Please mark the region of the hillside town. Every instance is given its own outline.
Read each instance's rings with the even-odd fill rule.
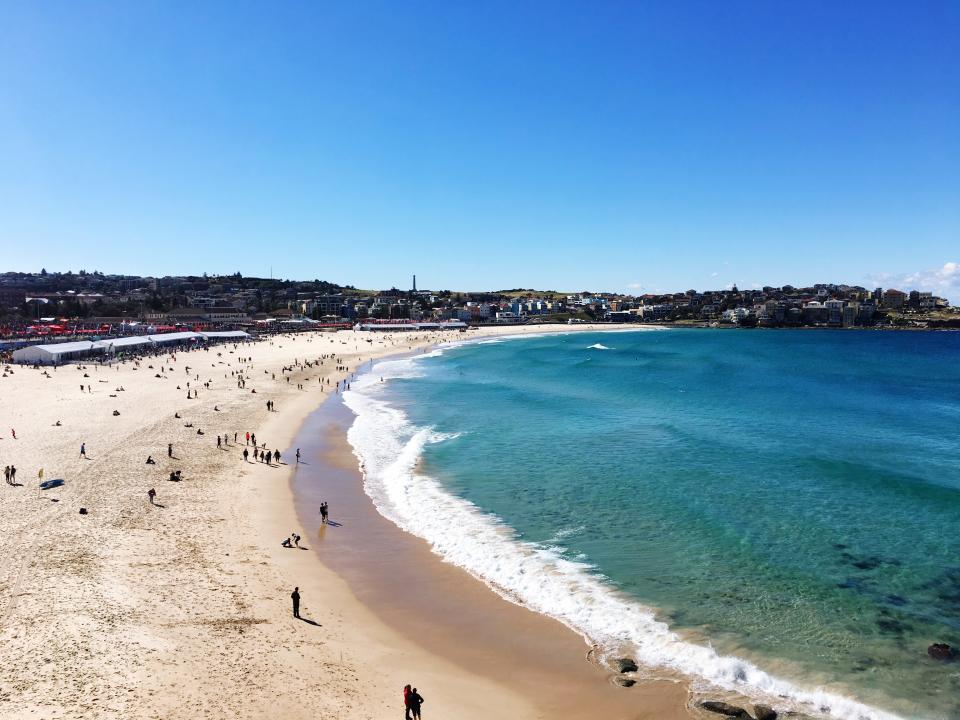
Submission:
[[[0,336],[7,338],[86,334],[112,335],[133,332],[294,329],[305,328],[391,327],[399,330],[430,324],[462,328],[475,325],[579,322],[648,323],[717,327],[960,328],[960,309],[930,292],[836,284],[710,290],[636,295],[586,291],[570,293],[521,289],[479,292],[419,289],[414,275],[409,289],[363,290],[319,280],[299,281],[224,275],[146,277],[81,271],[60,273],[42,270],[38,273],[7,272],[0,275]]]

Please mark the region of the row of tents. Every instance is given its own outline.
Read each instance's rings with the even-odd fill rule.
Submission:
[[[164,346],[201,341],[205,342],[228,341],[240,342],[250,338],[248,333],[241,331],[222,331],[218,332],[179,332],[137,336],[132,336],[94,341],[80,341],[60,343],[31,345],[12,352],[14,362],[25,364],[59,364],[66,361],[101,353],[110,355],[130,351],[136,351],[151,346]]]

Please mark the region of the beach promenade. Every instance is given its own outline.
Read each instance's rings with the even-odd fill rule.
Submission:
[[[426,717],[544,717],[538,699],[450,660],[456,652],[435,653],[395,631],[357,601],[349,587],[311,552],[282,548],[279,543],[292,532],[301,532],[289,485],[297,448],[289,446],[305,418],[362,362],[457,337],[343,332],[274,337],[254,344],[227,345],[106,366],[62,366],[55,370],[15,366],[0,381],[0,465],[16,465],[18,486],[4,485],[0,497],[0,532],[5,541],[0,570],[0,712],[3,718],[118,718],[399,717],[401,687],[412,682],[426,698]],[[657,692],[624,717],[682,717],[684,691]],[[245,433],[255,433],[258,444],[281,451],[281,464],[244,462]],[[302,621],[291,617],[290,592],[300,587]],[[45,480],[64,478],[64,486],[38,491],[40,468]],[[519,327],[472,333],[523,333],[532,329]],[[314,539],[305,535],[301,545],[313,549]],[[236,373],[243,371],[246,382],[238,388]],[[187,399],[187,380],[198,397]],[[182,480],[168,479],[178,469]]]

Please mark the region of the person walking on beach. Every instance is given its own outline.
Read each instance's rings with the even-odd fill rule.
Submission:
[[[217,445],[218,449],[220,449],[222,445],[222,439],[220,435],[218,435],[217,438]]]
[[[156,493],[155,489],[152,488],[148,490],[148,499],[151,505],[155,505],[155,499]]]
[[[245,436],[246,442],[246,444],[249,445],[250,441],[250,433],[248,432],[247,431]]]
[[[248,459],[248,451],[245,447],[242,454],[245,462],[249,462]]]
[[[296,453],[296,464],[299,464],[300,462],[300,457],[301,455],[300,450],[301,449],[297,448]]]
[[[80,453],[80,457],[86,458],[85,443],[81,443]]]
[[[421,716],[421,706],[425,699],[419,694],[416,688],[413,688],[409,696],[410,709],[413,719],[414,720],[420,720]]]
[[[326,501],[322,501],[320,508],[320,512],[322,519],[322,523],[325,524],[328,522],[328,505]]]
[[[5,480],[8,485],[11,484],[10,471],[10,466],[8,465],[4,467],[4,472]]]
[[[300,597],[299,588],[296,586],[291,594],[293,613],[293,617],[299,619],[300,617],[299,611],[300,603]]]
[[[172,447],[172,443],[168,443],[168,457],[172,457],[172,453],[173,451]]]

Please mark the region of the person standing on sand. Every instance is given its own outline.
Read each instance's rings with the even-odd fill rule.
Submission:
[[[172,447],[172,443],[168,443],[168,457],[172,457],[172,453],[173,451]]]
[[[327,524],[328,520],[328,505],[326,501],[322,501],[320,508],[320,512],[322,519],[322,524]]]
[[[299,588],[296,586],[291,594],[293,613],[293,617],[299,619],[300,617],[299,611],[300,601],[300,597]]]
[[[152,488],[148,490],[148,499],[151,505],[155,505],[155,499],[156,493],[155,489]]]
[[[245,448],[244,447],[243,454],[243,458],[245,462],[249,462],[248,459],[248,450]]]
[[[405,720],[411,720],[411,712],[410,697],[412,693],[411,685],[408,684],[403,687],[403,697],[405,712]]]
[[[80,457],[86,458],[85,443],[81,443],[80,453]]]
[[[299,464],[300,462],[300,457],[301,455],[300,450],[301,449],[297,448],[296,453],[296,464]]]
[[[421,716],[421,706],[425,699],[418,693],[416,688],[413,688],[409,698],[411,712],[414,720],[420,720]]]

